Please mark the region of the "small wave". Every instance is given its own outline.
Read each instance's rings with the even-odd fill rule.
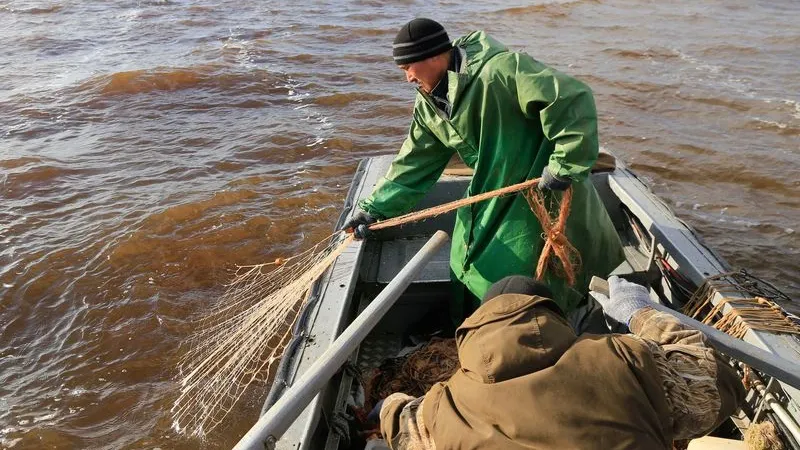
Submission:
[[[23,440],[23,438],[6,439],[1,437],[0,438],[0,444],[10,449],[10,448],[14,448],[17,444]]]
[[[226,191],[215,193],[211,198],[199,201],[170,207],[163,211],[152,216],[147,219],[146,223],[160,229],[164,225],[170,226],[174,224],[184,222],[203,217],[204,213],[209,209],[233,205],[259,196],[256,192],[249,190],[236,190],[234,191]]]
[[[678,49],[674,49],[680,59],[694,66],[695,70],[712,74],[718,74],[725,69],[721,66],[707,63],[692,55],[683,52]]]
[[[751,117],[746,126],[748,129],[759,130],[772,130],[781,135],[794,136],[800,135],[800,128],[790,125],[790,124],[774,120],[767,119],[759,117]]]
[[[335,137],[327,140],[326,144],[327,148],[336,149],[351,151],[354,149],[355,144],[353,140],[348,138],[342,137]]]
[[[244,164],[236,162],[230,161],[219,161],[213,165],[214,169],[223,172],[235,172],[233,173],[239,172],[246,167]]]
[[[643,50],[607,48],[603,50],[605,53],[631,59],[662,60],[679,58],[679,54],[671,49],[657,48],[648,48]]]
[[[783,103],[788,106],[793,108],[793,111],[790,113],[792,117],[796,119],[800,119],[800,103],[796,101],[790,100],[782,100]]]
[[[391,97],[383,95],[359,92],[355,92],[353,93],[341,93],[316,97],[312,100],[315,104],[325,106],[346,106],[352,103],[364,101],[365,102],[377,101],[390,99]]]
[[[729,167],[725,170],[706,170],[702,167],[691,171],[688,166],[662,166],[638,162],[633,162],[629,165],[633,170],[656,175],[667,180],[694,183],[700,182],[707,184],[711,182],[720,183],[731,183],[752,188],[760,191],[789,196],[796,195],[796,183],[792,180],[785,181],[780,179],[767,177],[760,173],[754,172],[748,167]]]
[[[384,67],[393,67],[389,64],[391,61],[391,56],[387,53],[367,54],[352,52],[342,56],[343,61],[370,64],[379,64]],[[356,77],[362,80],[366,80],[364,77]],[[393,75],[398,78],[402,75],[398,75]]]
[[[332,164],[328,165],[320,165],[313,170],[319,175],[321,179],[325,179],[327,180],[340,178],[346,180],[350,179],[357,168],[351,164]],[[332,201],[331,206],[338,207],[339,199],[336,199],[333,203]]]
[[[280,94],[285,93],[286,89],[280,86],[281,82],[273,73],[260,69],[253,69],[234,71],[229,67],[218,65],[204,65],[186,68],[166,68],[144,69],[121,72],[94,77],[86,81],[77,88],[78,91],[99,91],[100,96],[109,96],[128,95],[164,91],[175,91],[199,88],[217,89],[227,91],[235,88],[240,95],[242,89],[247,93]]]
[[[317,26],[319,30],[327,32],[333,31],[336,32],[341,32],[348,35],[349,37],[356,36],[360,37],[391,36],[396,35],[396,30],[389,28],[364,28],[336,25],[325,24]]]
[[[695,96],[679,92],[675,95],[681,99],[700,103],[713,106],[718,106],[727,108],[741,112],[745,112],[750,110],[751,106],[742,101],[742,99],[727,99],[719,97],[707,97]]]
[[[495,13],[509,15],[542,14],[551,17],[560,17],[567,16],[571,9],[581,4],[599,4],[600,0],[572,0],[570,1],[555,1],[526,6],[506,8],[494,11]]]
[[[766,222],[755,222],[755,228],[763,234],[767,234],[778,237],[779,236],[786,236],[794,234],[795,230],[778,224]]]
[[[296,54],[298,55],[287,56],[284,60],[291,61],[295,61],[303,63],[311,63],[319,60],[320,57],[309,54]]]
[[[234,180],[227,184],[232,187],[247,186],[257,186],[266,183],[274,181],[275,177],[271,175],[256,175]]]
[[[717,152],[711,149],[700,147],[696,145],[690,144],[676,144],[676,149],[683,151],[689,152],[698,155],[711,155],[717,153]]]
[[[23,14],[29,14],[33,15],[55,13],[61,11],[64,7],[61,5],[52,5],[35,7],[27,8],[23,8],[19,9],[3,5],[5,6],[0,6],[0,11],[4,11],[12,13]]]
[[[394,36],[397,32],[394,30],[389,28],[385,29],[365,28],[354,28],[351,33],[357,36],[370,37],[390,35]]]
[[[62,118],[63,111],[54,108],[50,110],[41,109],[40,107],[34,107],[27,107],[18,111],[19,115],[28,118],[36,120],[57,120]]]
[[[711,46],[704,49],[700,52],[705,56],[719,57],[722,54],[754,55],[761,54],[762,51],[755,47],[730,44],[720,44]]]
[[[662,101],[660,96],[654,95],[636,95],[632,93],[624,91],[619,91],[621,92],[612,94],[609,97],[612,101],[620,103],[620,104],[634,109],[651,113],[659,113],[668,111],[671,105]]]
[[[35,35],[23,40],[27,46],[38,51],[42,56],[59,56],[77,52],[89,48],[92,44],[89,40],[83,39],[55,38],[39,35]]]
[[[31,167],[25,170],[14,173],[9,173],[5,182],[6,187],[10,190],[13,188],[21,186],[29,187],[30,184],[36,184],[43,183],[67,176],[83,174],[83,170],[68,168],[45,164]],[[35,162],[35,158],[20,158],[28,160],[20,164],[16,167],[21,167]]]
[[[499,14],[510,15],[543,14],[544,14],[550,17],[563,17],[568,15],[567,10],[560,9],[560,5],[550,3],[546,4],[540,4],[517,7],[507,8],[496,11],[495,12]]]
[[[189,27],[202,27],[202,28],[214,26],[217,22],[217,21],[210,19],[203,18],[201,19],[184,19],[177,22],[180,24]]]
[[[167,6],[172,5],[175,3],[171,0],[138,0],[138,5],[141,6]]]
[[[787,44],[791,46],[800,46],[800,34],[784,34],[777,36],[769,36],[764,39],[765,42],[769,44],[779,44],[777,45]]]
[[[383,14],[378,14],[373,12],[369,14],[361,14],[359,13],[347,15],[345,19],[356,21],[360,21],[374,23],[378,19],[393,19],[393,17],[389,15]]]
[[[35,164],[43,162],[40,158],[32,157],[20,157],[12,159],[4,160],[0,160],[0,167],[7,169],[12,169],[31,164]]]
[[[685,164],[684,158],[670,154],[663,153],[659,151],[647,150],[645,149],[640,152],[641,155],[647,157],[649,161],[662,163],[668,166],[677,167]]]
[[[767,128],[776,128],[782,130],[787,128],[787,124],[775,121],[763,119],[758,117],[752,117],[752,121],[753,120],[758,123],[757,128],[761,128],[761,124],[766,125]]]
[[[269,136],[269,142],[273,144],[278,147],[282,147],[293,146],[299,147],[298,143],[302,141],[306,136],[301,136],[288,134],[284,133],[274,133]]]
[[[205,5],[191,5],[186,8],[187,13],[209,14],[213,14],[217,8],[217,6]]]
[[[155,91],[172,91],[194,87],[203,81],[206,75],[190,69],[176,69],[167,71],[159,71],[139,70],[115,73],[105,78],[104,85],[101,91],[104,94],[131,94]]]
[[[621,92],[633,91],[641,93],[670,93],[675,91],[678,87],[676,84],[660,84],[642,81],[632,82],[617,80],[609,80],[593,77],[592,78],[601,80],[605,84],[607,84],[616,88],[620,88]]]
[[[143,257],[151,256],[155,248],[164,253],[165,257],[180,260],[179,252],[184,252],[193,245],[214,240],[229,239],[228,229],[218,229],[222,215],[214,214],[215,210],[231,206],[237,206],[246,201],[258,197],[256,192],[246,189],[218,192],[208,199],[171,206],[146,218],[136,231],[127,236],[112,249],[108,259],[115,263],[124,265]],[[207,261],[195,263],[189,261],[186,267],[202,268]],[[196,238],[197,230],[202,230],[204,234]],[[191,257],[202,258],[199,253]],[[235,218],[235,214],[227,216]],[[157,270],[155,265],[152,270]]]

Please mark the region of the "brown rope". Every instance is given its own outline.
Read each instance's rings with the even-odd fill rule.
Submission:
[[[370,230],[374,231],[427,219],[432,218],[459,208],[486,200],[511,194],[536,186],[539,182],[541,178],[537,178],[503,188],[480,194],[458,200],[393,218],[377,222],[369,226]]]
[[[454,338],[445,338],[433,337],[430,341],[418,349],[403,357],[391,358],[383,361],[381,365],[373,371],[366,381],[365,386],[365,409],[371,409],[377,401],[386,397],[395,392],[401,392],[416,397],[423,396],[434,384],[447,380],[457,371],[460,365],[457,346]]]
[[[580,264],[580,255],[576,248],[569,242],[565,233],[566,222],[569,215],[572,197],[572,187],[568,188],[564,193],[558,215],[554,217],[548,212],[543,199],[536,189],[541,178],[537,178],[502,188],[407,214],[375,223],[369,226],[370,230],[375,231],[435,217],[462,207],[490,199],[504,196],[522,191],[532,210],[541,224],[543,230],[542,237],[545,242],[536,270],[536,278],[541,280],[545,271],[549,266],[556,273],[566,279],[571,287],[575,284],[577,268]],[[560,265],[555,263],[551,257],[552,253],[560,261]]]
[[[566,234],[566,222],[569,215],[573,191],[571,186],[564,192],[558,214],[554,216],[547,209],[543,196],[533,188],[526,190],[524,195],[534,213],[542,226],[542,237],[545,241],[536,269],[536,280],[542,280],[545,271],[549,266],[551,271],[565,278],[570,286],[574,286],[576,279],[576,269],[580,264],[580,255],[576,248],[568,241]],[[554,258],[550,259],[552,253],[560,261],[560,265],[556,263]]]

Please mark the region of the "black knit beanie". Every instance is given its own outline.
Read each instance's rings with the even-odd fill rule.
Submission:
[[[394,60],[397,65],[411,64],[445,52],[451,49],[452,45],[443,26],[434,20],[423,18],[416,18],[401,27],[393,43],[393,54]]]

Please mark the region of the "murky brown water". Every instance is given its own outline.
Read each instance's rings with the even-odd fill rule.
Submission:
[[[603,144],[618,153],[734,266],[748,268],[800,298],[800,5],[791,0],[660,3],[587,1],[542,3],[505,0],[469,3],[412,1],[237,2],[226,1],[0,2],[0,282],[0,446],[18,448],[229,448],[253,421],[262,398],[250,400],[232,415],[234,423],[202,443],[174,434],[168,410],[177,393],[176,368],[180,344],[219,295],[232,263],[257,263],[291,252],[326,235],[334,223],[359,157],[396,152],[407,128],[414,93],[390,60],[390,44],[398,25],[419,14],[437,18],[456,36],[481,27],[509,45],[588,81],[596,92]]]

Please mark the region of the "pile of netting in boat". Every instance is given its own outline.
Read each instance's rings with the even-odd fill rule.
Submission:
[[[418,349],[404,356],[387,359],[366,378],[365,385],[365,410],[369,411],[378,402],[393,393],[400,392],[416,397],[422,396],[437,382],[445,381],[452,376],[459,367],[459,362],[456,343],[454,338],[441,338],[435,337]]]

